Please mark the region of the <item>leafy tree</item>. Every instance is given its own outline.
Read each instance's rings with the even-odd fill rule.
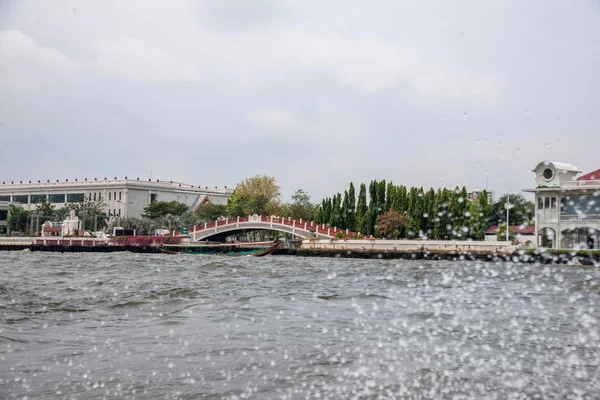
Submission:
[[[151,203],[147,206],[144,209],[143,217],[151,219],[157,219],[162,218],[169,214],[174,215],[180,215],[189,210],[189,208],[186,204],[175,201],[168,202],[162,201],[156,201]]]
[[[506,241],[506,224],[501,224],[503,225],[499,225],[498,230],[496,236],[496,240],[499,241]],[[516,236],[515,237],[515,232],[509,229],[509,241],[513,242],[515,240]]]
[[[276,183],[275,177],[257,175],[246,179],[238,184],[233,194],[229,197],[227,206],[228,212],[231,217],[256,214],[268,216],[273,214],[279,209],[280,203],[280,188]]]
[[[502,223],[506,223],[506,213],[505,204],[510,198],[510,203],[514,206],[509,211],[509,220],[510,225],[530,225],[534,218],[535,208],[533,202],[529,201],[521,194],[506,194],[498,199],[498,201],[491,206],[490,215],[488,222],[489,225],[501,225]]]
[[[26,232],[27,228],[29,215],[29,211],[25,210],[24,208],[12,205],[9,205],[7,221],[8,228],[12,231]]]
[[[407,219],[406,215],[391,209],[384,212],[378,216],[377,223],[378,230],[379,234],[384,236],[388,238],[395,239],[401,237],[403,231],[406,225]]]
[[[292,202],[290,206],[289,214],[287,213],[281,215],[293,217],[292,218],[296,219],[301,219],[307,221],[313,221],[315,217],[315,205],[311,203],[310,199],[311,199],[307,192],[302,189],[298,189],[292,196]]]
[[[55,211],[55,207],[53,203],[52,203],[47,199],[45,199],[45,200],[36,204],[36,207],[35,214],[52,219],[54,217]]]
[[[202,205],[195,210],[194,214],[196,215],[198,224],[203,223],[209,223],[214,221],[223,216],[227,216],[228,214],[227,206],[219,204],[209,204],[211,203]],[[188,214],[185,213],[181,215]]]
[[[71,203],[60,210],[63,221],[71,210],[75,211],[75,215],[81,219],[84,229],[93,231],[103,229],[108,226],[108,217],[105,211],[105,204],[103,200],[93,200],[85,199],[83,202]],[[55,215],[60,213],[57,212]]]

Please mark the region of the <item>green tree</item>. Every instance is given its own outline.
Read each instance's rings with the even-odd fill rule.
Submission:
[[[238,216],[245,216],[255,214],[267,216],[275,214],[280,208],[280,188],[276,183],[275,177],[257,175],[246,179],[238,184],[234,192],[228,200],[228,212],[231,217]]]
[[[510,225],[530,225],[534,219],[535,208],[533,202],[529,201],[521,194],[506,194],[499,198],[497,202],[492,205],[490,211],[490,216],[488,220],[488,225],[501,225],[502,223],[506,223],[506,211],[505,204],[510,198],[510,202],[513,206],[509,211],[509,220]]]
[[[348,201],[347,208],[346,224],[345,228],[353,232],[357,231],[356,230],[356,202],[355,187],[351,181],[348,193]]]
[[[506,225],[505,223],[498,226],[498,230],[496,236],[496,240],[499,241],[506,241]],[[513,243],[516,237],[515,232],[509,228],[509,241]]]
[[[357,203],[355,216],[356,226],[356,230],[362,233],[366,233],[365,232],[366,223],[365,222],[367,209],[366,186],[364,183],[361,183]]]
[[[330,226],[340,228],[342,220],[341,205],[342,200],[341,198],[341,194],[337,193],[333,198],[331,215],[329,223]]]
[[[151,203],[147,206],[144,209],[143,217],[151,219],[157,219],[162,218],[169,214],[176,216],[187,212],[189,208],[186,204],[175,201],[168,202],[162,201],[156,201]]]
[[[401,236],[404,229],[406,225],[407,220],[407,216],[396,211],[391,209],[379,214],[377,222],[378,232],[381,236],[392,239],[397,239]]]
[[[315,205],[310,201],[311,197],[309,196],[307,192],[302,189],[298,189],[292,196],[292,203],[290,204],[290,208],[289,215],[281,214],[285,216],[290,216],[295,219],[301,219],[307,221],[313,221],[315,217],[315,213],[316,209]]]
[[[53,203],[52,203],[47,199],[45,199],[45,200],[36,204],[35,214],[45,217],[48,219],[53,219],[54,217],[55,211],[55,207]]]
[[[24,208],[12,205],[9,205],[8,211],[7,224],[8,227],[11,231],[26,232],[28,224],[29,211],[25,210]]]
[[[79,217],[82,222],[83,229],[92,231],[104,229],[104,228],[108,227],[108,216],[105,211],[106,206],[103,200],[92,200],[86,199],[82,202],[72,203],[62,209],[68,214],[72,210],[74,211],[76,216]],[[65,215],[62,219],[63,219],[67,216]]]
[[[423,232],[428,236],[426,237],[431,237],[433,233],[433,229],[435,220],[435,191],[431,187],[424,196],[423,201],[423,216],[421,228]]]
[[[213,204],[209,203],[200,206],[196,209],[194,213],[198,219],[198,223],[208,223],[216,221],[220,217],[226,217],[228,214],[227,206],[220,204]]]

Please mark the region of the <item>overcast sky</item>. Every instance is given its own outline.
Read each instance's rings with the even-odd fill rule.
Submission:
[[[192,184],[232,187],[243,178],[261,173],[276,176],[286,201],[297,188],[306,189],[315,201],[347,188],[348,183],[384,179],[409,186],[483,188],[489,172],[488,187],[498,194],[534,186],[532,168],[541,160],[575,163],[584,173],[600,167],[600,0],[406,1],[288,1],[284,0],[140,1],[0,0],[0,177],[1,181],[127,176],[181,181]]]

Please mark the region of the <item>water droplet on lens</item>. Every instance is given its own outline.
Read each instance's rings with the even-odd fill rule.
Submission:
[[[462,115],[462,117],[466,119],[467,117],[468,119],[468,113],[464,112]]]

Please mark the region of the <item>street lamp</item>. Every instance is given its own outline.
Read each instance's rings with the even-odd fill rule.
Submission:
[[[123,206],[123,217],[126,221],[126,205],[129,204],[133,204],[133,202],[124,202],[120,200],[115,200],[118,202],[122,204]],[[121,222],[121,216],[119,216],[119,226]]]
[[[506,215],[506,241],[509,241],[509,210],[513,208],[515,206],[514,205],[510,203],[510,196],[507,197],[507,202],[505,203]]]

